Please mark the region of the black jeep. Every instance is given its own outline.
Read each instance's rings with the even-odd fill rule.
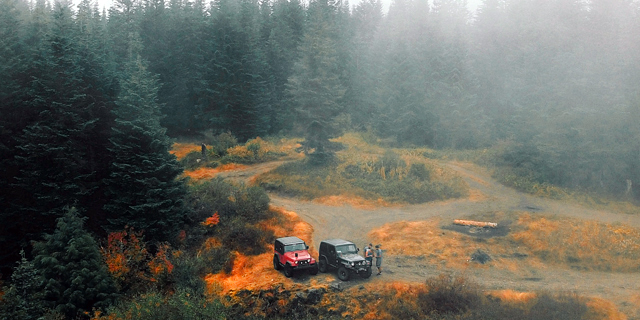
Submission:
[[[323,240],[320,244],[318,263],[320,272],[327,272],[329,268],[333,268],[337,269],[338,278],[343,281],[348,281],[350,277],[351,273],[357,273],[363,278],[369,278],[372,273],[371,267],[363,257],[357,254],[359,250],[353,242],[340,239]]]

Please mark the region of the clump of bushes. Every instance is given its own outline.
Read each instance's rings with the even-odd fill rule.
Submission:
[[[273,151],[273,146],[268,142],[258,137],[257,138],[249,140],[243,145],[237,145],[227,150],[227,154],[221,159],[221,163],[232,163],[251,164],[275,160],[286,155],[285,153]]]
[[[139,295],[130,300],[122,302],[116,306],[109,309],[108,313],[104,315],[98,313],[93,316],[91,320],[126,320],[130,319],[143,320],[154,320],[159,319],[172,320],[195,319],[226,319],[225,308],[218,300],[210,300],[201,295],[195,294],[188,291],[179,290],[177,293],[167,295],[154,291]]]
[[[197,238],[190,240],[198,244],[206,236],[214,236],[222,239],[228,249],[235,250],[247,254],[257,254],[265,252],[264,243],[272,242],[274,235],[270,232],[256,228],[254,224],[262,220],[270,218],[269,205],[269,198],[264,190],[259,187],[242,185],[238,186],[229,183],[219,178],[218,178],[192,186],[187,202],[191,207],[193,213],[190,218],[192,224],[198,224],[210,217],[214,212],[219,214],[219,223],[215,227],[206,229],[206,234],[199,234]]]
[[[237,146],[238,144],[237,138],[230,132],[225,132],[215,135],[214,135],[212,129],[204,133],[205,139],[205,143],[208,147],[210,154],[214,156],[221,157],[226,155],[228,149]]]
[[[311,199],[326,196],[344,194],[354,195],[367,199],[377,199],[381,198],[391,202],[422,203],[437,200],[460,197],[466,195],[468,191],[468,186],[461,178],[455,177],[444,179],[434,179],[430,169],[422,161],[409,164],[393,151],[387,151],[384,155],[376,159],[364,158],[355,158],[351,155],[344,157],[336,162],[321,166],[310,164],[304,161],[293,162],[285,164],[271,172],[262,175],[256,180],[263,188],[283,194]]]

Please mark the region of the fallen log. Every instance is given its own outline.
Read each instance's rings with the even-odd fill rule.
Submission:
[[[469,220],[464,220],[456,219],[455,221],[454,219],[454,224],[459,225],[469,226],[482,227],[497,228],[498,224],[497,223],[489,222],[484,222]]]

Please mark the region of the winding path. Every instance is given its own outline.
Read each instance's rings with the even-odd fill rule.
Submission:
[[[608,223],[621,223],[640,228],[640,215],[633,215],[597,210],[587,209],[575,204],[532,196],[504,186],[496,181],[483,169],[470,164],[449,162],[443,164],[456,171],[463,177],[477,197],[421,204],[392,207],[380,207],[369,209],[357,208],[347,204],[340,206],[333,206],[270,194],[272,204],[297,213],[314,228],[314,243],[318,244],[322,239],[343,238],[352,240],[360,247],[369,241],[367,237],[368,232],[391,222],[400,221],[421,221],[436,218],[446,221],[477,213],[504,211],[527,211],[560,215],[579,219],[592,220]],[[616,302],[619,308],[628,315],[630,319],[640,319],[640,283],[638,274],[620,273],[590,272],[550,267],[546,267],[542,270],[538,269],[519,270],[514,272],[489,268],[468,268],[464,270],[448,270],[463,273],[490,290],[510,289],[518,291],[552,291],[576,292],[581,295],[602,297]],[[428,277],[447,271],[436,265],[431,265],[405,256],[388,256],[385,261],[386,269],[384,277],[372,277],[369,281],[405,280],[422,282]],[[227,178],[248,183],[253,176],[277,167],[282,161],[250,167],[239,172],[231,172],[221,175]],[[352,281],[354,285],[364,280]]]

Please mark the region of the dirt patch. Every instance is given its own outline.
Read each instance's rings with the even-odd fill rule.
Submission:
[[[339,206],[348,205],[352,206],[356,208],[365,209],[373,209],[383,207],[397,207],[400,205],[392,204],[387,202],[382,199],[374,200],[370,200],[355,196],[336,195],[332,196],[328,196],[319,198],[312,200],[316,203],[323,204],[329,206]]]
[[[511,229],[510,226],[512,221],[500,221],[497,227],[493,228],[489,227],[483,227],[467,226],[452,224],[440,227],[444,230],[454,231],[460,233],[473,237],[478,238],[487,239],[495,237],[503,237],[508,235]]]

